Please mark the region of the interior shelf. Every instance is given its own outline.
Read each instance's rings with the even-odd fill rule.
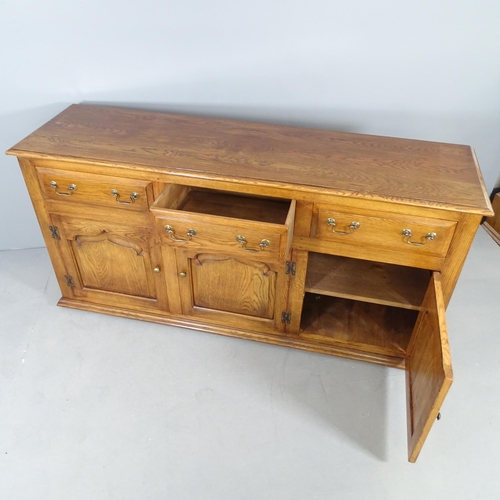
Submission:
[[[346,346],[372,353],[376,352],[393,356],[404,356],[419,312],[410,310],[329,296],[306,293],[301,321],[301,338],[323,343],[333,344]]]
[[[430,271],[402,266],[310,252],[307,271],[305,287],[306,292],[361,301],[413,310],[419,310],[429,282]]]

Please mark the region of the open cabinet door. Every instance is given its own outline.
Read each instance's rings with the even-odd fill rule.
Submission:
[[[446,323],[444,302],[442,294],[440,273],[434,272],[431,277],[429,285],[407,350],[406,369],[407,404],[408,442],[409,462],[415,462],[429,433],[431,428],[439,413],[440,408],[452,383],[453,378]]]

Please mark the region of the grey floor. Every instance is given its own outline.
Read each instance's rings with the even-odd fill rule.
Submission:
[[[463,500],[500,499],[500,320],[500,248],[480,228],[447,314],[455,382],[416,465],[406,462],[406,417],[404,371],[209,334],[55,307],[60,294],[45,249],[0,252],[0,499],[140,499],[205,500],[416,499]]]

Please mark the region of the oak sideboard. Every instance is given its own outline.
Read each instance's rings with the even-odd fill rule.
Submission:
[[[409,461],[415,461],[453,381],[445,312],[482,216],[493,215],[473,150],[468,146],[290,127],[90,105],[73,105],[6,152],[18,158],[62,293],[61,306],[184,327],[406,369]]]

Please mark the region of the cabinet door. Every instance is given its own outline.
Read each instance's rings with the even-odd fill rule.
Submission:
[[[167,309],[166,292],[160,264],[161,260],[159,249],[152,244],[152,229],[136,227],[131,228],[122,224],[57,215],[52,215],[52,220],[59,229],[61,255],[67,271],[72,294],[75,298],[119,307],[156,310]]]
[[[446,323],[444,303],[441,288],[441,274],[436,272],[432,276],[407,350],[406,371],[407,393],[408,450],[410,462],[415,462],[435,420],[439,414],[440,408],[452,383],[453,378]]]
[[[286,307],[287,281],[286,275],[279,264],[273,264],[231,256],[205,253],[189,255],[186,251],[177,250],[177,267],[183,314],[197,317],[204,320],[245,329],[272,331],[284,331],[284,326],[281,319]]]

